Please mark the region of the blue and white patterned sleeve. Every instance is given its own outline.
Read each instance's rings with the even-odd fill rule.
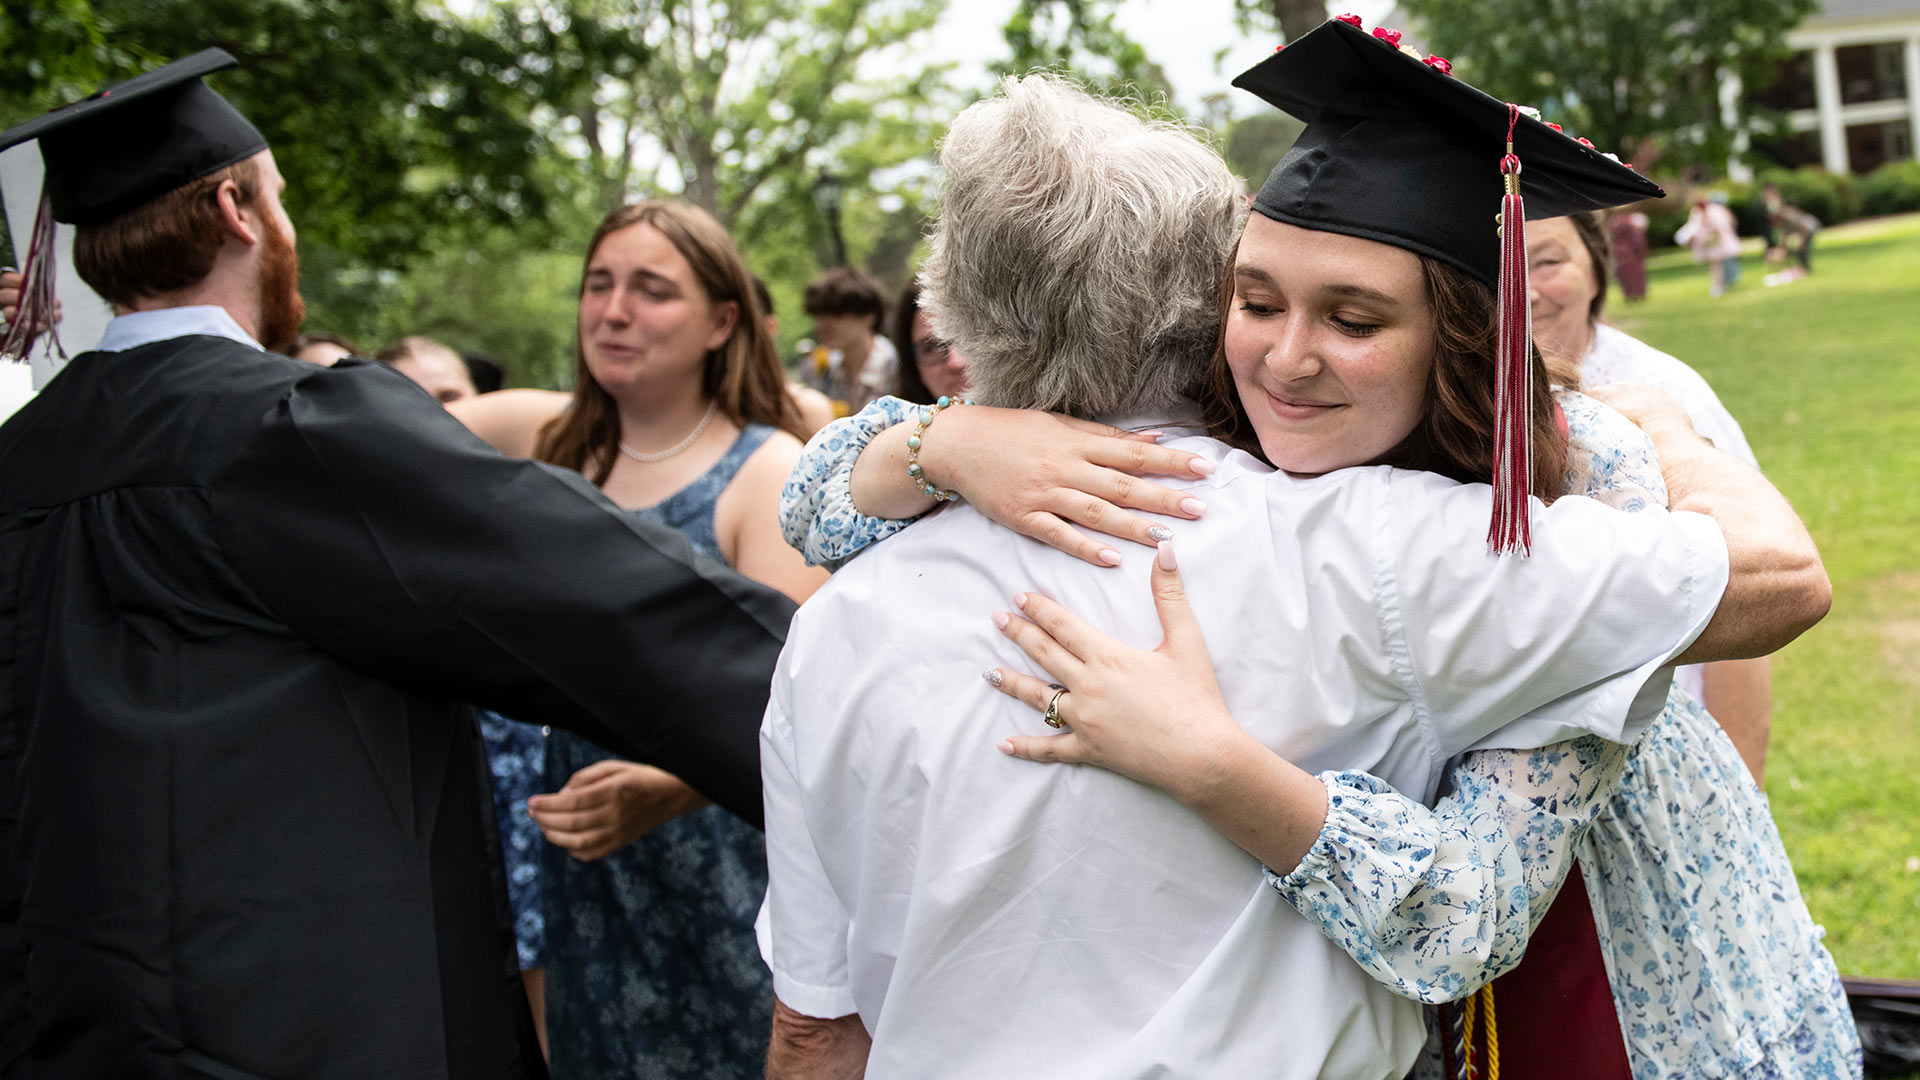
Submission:
[[[917,405],[892,396],[875,399],[857,414],[836,420],[812,436],[783,487],[779,507],[783,535],[788,544],[801,552],[809,564],[837,569],[866,547],[905,528],[915,519],[889,520],[862,514],[855,507],[851,491],[851,474],[859,455],[877,434],[911,418]]]
[[[1312,849],[1290,874],[1267,873],[1267,880],[1290,904],[1380,983],[1403,996],[1429,1003],[1459,1000],[1519,963],[1531,933],[1561,886],[1592,823],[1607,803],[1626,764],[1629,747],[1589,736],[1536,750],[1489,750],[1465,754],[1449,772],[1451,791],[1431,808],[1406,797],[1375,777],[1352,771],[1320,774],[1329,796],[1328,817]],[[1622,416],[1583,394],[1559,394],[1571,436],[1566,488],[1630,512],[1666,504],[1666,492],[1649,439]]]
[[[1314,846],[1290,874],[1267,873],[1267,880],[1294,908],[1373,977],[1399,995],[1427,1003],[1459,1000],[1520,963],[1532,930],[1549,906],[1572,865],[1579,844],[1608,799],[1625,765],[1628,748],[1593,735],[1536,750],[1488,750],[1466,754],[1449,774],[1455,788],[1431,808],[1404,796],[1373,776],[1353,771],[1320,774],[1329,796],[1328,817]]]

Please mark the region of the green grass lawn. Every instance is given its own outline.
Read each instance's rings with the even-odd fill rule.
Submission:
[[[1722,299],[1709,298],[1707,272],[1678,251],[1653,259],[1648,301],[1628,307],[1615,290],[1608,307],[1610,321],[1699,369],[1744,428],[1763,468],[1799,510],[1821,547],[1835,590],[1833,611],[1824,622],[1775,658],[1775,711],[1765,785],[1807,901],[1844,973],[1920,979],[1920,215],[1858,223],[1825,231],[1817,237],[1812,276],[1782,287],[1765,288],[1757,249],[1744,260],[1742,280]]]

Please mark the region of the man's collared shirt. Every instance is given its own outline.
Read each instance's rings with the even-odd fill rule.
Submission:
[[[122,351],[158,341],[189,335],[201,335],[222,337],[264,351],[263,347],[237,323],[224,308],[212,304],[155,309],[118,315],[109,321],[100,341],[94,348],[99,351]]]
[[[1099,1077],[1219,1076],[1399,1078],[1425,1038],[1419,1006],[1378,985],[1265,886],[1262,866],[1165,793],[1097,768],[1038,764],[1005,757],[993,745],[1008,734],[1049,734],[1038,713],[988,687],[978,672],[994,664],[1041,674],[989,621],[1020,590],[1041,590],[1129,646],[1151,649],[1162,637],[1147,580],[1152,551],[1128,547],[1119,569],[1096,568],[1003,529],[963,504],[928,518],[841,569],[797,614],[775,681],[761,740],[771,884],[760,932],[780,1000],[802,1013],[829,1018],[857,1012],[874,1038],[868,1077]],[[1542,746],[1586,731],[1629,741],[1658,715],[1668,684],[1664,668],[1706,625],[1727,583],[1727,548],[1711,520],[1691,513],[1624,515],[1577,497],[1535,509],[1533,557],[1496,559],[1484,549],[1490,489],[1379,466],[1302,479],[1276,473],[1210,439],[1176,439],[1219,466],[1211,478],[1181,483],[1209,505],[1200,521],[1172,521],[1186,589],[1232,713],[1257,738],[1305,770],[1367,769],[1415,798],[1431,798],[1448,759],[1471,748]]]

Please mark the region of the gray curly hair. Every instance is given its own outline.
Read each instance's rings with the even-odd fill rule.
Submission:
[[[1191,392],[1203,377],[1219,331],[1219,286],[1245,216],[1238,182],[1221,158],[1182,124],[1144,119],[1054,76],[1005,78],[997,95],[972,105],[955,118],[940,150],[947,184],[922,275],[922,306],[934,328],[965,356],[974,397],[984,403],[1062,411],[1089,418],[1161,410]]]

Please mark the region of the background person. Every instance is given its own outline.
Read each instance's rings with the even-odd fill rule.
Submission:
[[[422,336],[407,336],[381,348],[374,358],[411,379],[444,405],[474,397],[476,390],[467,364],[458,352],[434,339]]]
[[[359,346],[344,336],[324,331],[304,331],[294,338],[288,349],[288,355],[297,360],[321,366],[330,366],[347,357],[364,355]]]
[[[919,305],[920,283],[916,279],[909,282],[899,298],[894,317],[893,341],[897,354],[904,359],[899,365],[899,375],[893,394],[900,399],[921,404],[931,404],[943,396],[956,400],[963,398],[968,390],[965,360],[947,341],[937,335]]]
[[[802,378],[848,412],[856,411],[894,386],[899,360],[892,343],[879,334],[885,318],[885,298],[878,280],[854,267],[836,267],[819,274],[807,287],[802,298],[803,311],[813,320],[813,336],[818,345],[810,358],[803,360]]]
[[[653,200],[616,210],[597,227],[583,261],[574,394],[508,392],[457,404],[453,409],[508,453],[528,446],[533,457],[582,473],[631,516],[675,528],[698,551],[800,601],[826,578],[782,542],[776,516],[779,491],[800,451],[798,415],[764,322],[756,316],[749,279],[733,242],[710,214],[685,204]],[[544,863],[549,1047],[555,1073],[566,1077],[744,1077],[762,1074],[773,1002],[768,972],[759,959],[752,926],[767,885],[761,834],[712,808],[673,775],[625,760],[567,732],[554,732],[546,747],[547,794],[528,800],[531,814],[550,840]],[[703,640],[697,627],[687,630],[690,646]]]
[[[1657,387],[1681,403],[1693,428],[1716,446],[1757,469],[1757,462],[1738,422],[1728,412],[1704,378],[1686,364],[1600,321],[1607,295],[1608,242],[1601,223],[1593,214],[1580,214],[1528,223],[1527,236],[1534,338],[1542,351],[1577,364],[1582,385],[1594,387],[1630,382]],[[1756,782],[1762,780],[1771,722],[1771,665],[1767,657],[1685,666],[1676,672],[1675,680],[1725,728]]]
[[[1715,192],[1712,197],[1703,192],[1696,194],[1688,219],[1676,234],[1676,240],[1690,249],[1696,262],[1706,264],[1709,268],[1711,296],[1718,298],[1738,280],[1740,250],[1736,220],[1726,205],[1724,193]]]
[[[1646,260],[1650,252],[1646,231],[1651,220],[1647,214],[1637,211],[1618,211],[1609,216],[1607,222],[1616,275],[1626,301],[1637,302],[1644,300],[1647,292],[1648,280]]]

